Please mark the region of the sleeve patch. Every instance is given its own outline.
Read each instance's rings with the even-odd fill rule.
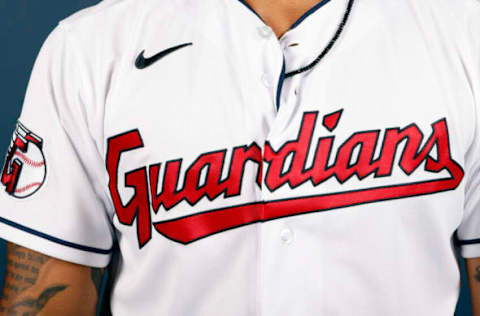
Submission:
[[[16,198],[26,198],[32,195],[38,191],[44,183],[46,176],[46,166],[45,157],[43,153],[43,139],[25,127],[22,123],[18,122],[7,154],[1,178],[1,182],[4,186],[7,193]]]

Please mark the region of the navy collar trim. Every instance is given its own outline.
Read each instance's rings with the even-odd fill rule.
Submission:
[[[292,29],[296,27],[300,24],[308,17],[326,4],[331,0],[323,0],[317,4],[310,9],[306,12],[295,22],[291,25],[290,29]]]
[[[301,24],[304,20],[315,12],[329,2],[331,1],[329,0],[322,0],[306,12],[290,26],[290,30],[296,27]],[[261,21],[265,23],[265,22],[258,14],[246,1],[247,0],[237,0],[244,5],[258,17]]]
[[[239,2],[246,6],[249,10],[255,14],[260,20],[266,24],[265,22],[257,13],[246,1],[247,0],[239,0]]]

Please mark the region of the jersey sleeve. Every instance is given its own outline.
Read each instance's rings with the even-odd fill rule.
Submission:
[[[59,259],[89,266],[102,267],[106,266],[110,259],[114,235],[110,217],[107,212],[108,206],[105,184],[105,170],[100,147],[91,130],[89,117],[93,111],[90,106],[94,99],[92,95],[92,84],[88,79],[88,68],[75,43],[69,36],[68,30],[60,24],[49,36],[42,47],[34,66],[20,116],[6,157],[1,179],[2,188],[0,194],[0,238]]]
[[[472,10],[474,18],[468,19],[467,28],[467,38],[468,46],[472,48],[468,57],[469,67],[472,89],[472,94],[475,104],[475,117],[476,123],[473,141],[465,156],[465,167],[466,172],[465,183],[464,215],[461,223],[457,231],[457,236],[461,251],[461,255],[465,258],[471,258],[480,257],[480,20],[477,18],[480,13],[480,3],[474,3]]]

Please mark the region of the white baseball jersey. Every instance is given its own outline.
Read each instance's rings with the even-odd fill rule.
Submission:
[[[312,62],[326,47],[345,15],[348,0],[324,0],[307,12],[279,39],[246,2],[235,0],[108,0],[62,21],[46,41],[36,61],[23,108],[2,173],[0,237],[59,259],[102,268],[110,262],[114,243],[119,242],[119,254],[111,302],[113,315],[224,316],[330,315],[380,316],[453,315],[459,291],[459,270],[454,244],[457,235],[463,257],[480,257],[480,3],[475,0],[356,0],[340,37],[325,56],[313,69],[291,76],[287,74]]]

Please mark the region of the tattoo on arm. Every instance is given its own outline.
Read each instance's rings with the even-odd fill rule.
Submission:
[[[14,244],[7,243],[7,261],[6,259],[7,272],[5,276],[5,281],[2,298],[0,301],[0,313],[4,313],[7,315],[23,315],[27,316],[37,314],[32,311],[24,311],[26,306],[21,302],[17,302],[17,298],[26,290],[35,285],[39,277],[40,270],[51,258]],[[43,301],[48,301],[48,295],[53,294],[48,288],[46,293],[41,293],[38,299],[37,307]],[[21,313],[16,310],[22,309]]]
[[[100,294],[102,279],[103,272],[101,271],[104,269],[95,268],[91,268],[91,279],[94,285],[98,296],[100,295]]]
[[[474,276],[477,282],[480,282],[480,265],[476,267],[475,270],[475,276]]]
[[[7,242],[7,271],[3,291],[3,295],[0,299],[0,316],[35,316],[47,314],[52,315],[70,315],[74,316],[95,315],[102,279],[103,269],[87,267],[59,260]]]
[[[33,298],[29,297],[22,300],[16,303],[8,309],[8,315],[18,315],[18,309],[22,309],[20,314],[23,316],[33,316],[40,312],[50,299],[58,293],[66,289],[68,287],[64,285],[58,285],[46,288],[37,298]]]

